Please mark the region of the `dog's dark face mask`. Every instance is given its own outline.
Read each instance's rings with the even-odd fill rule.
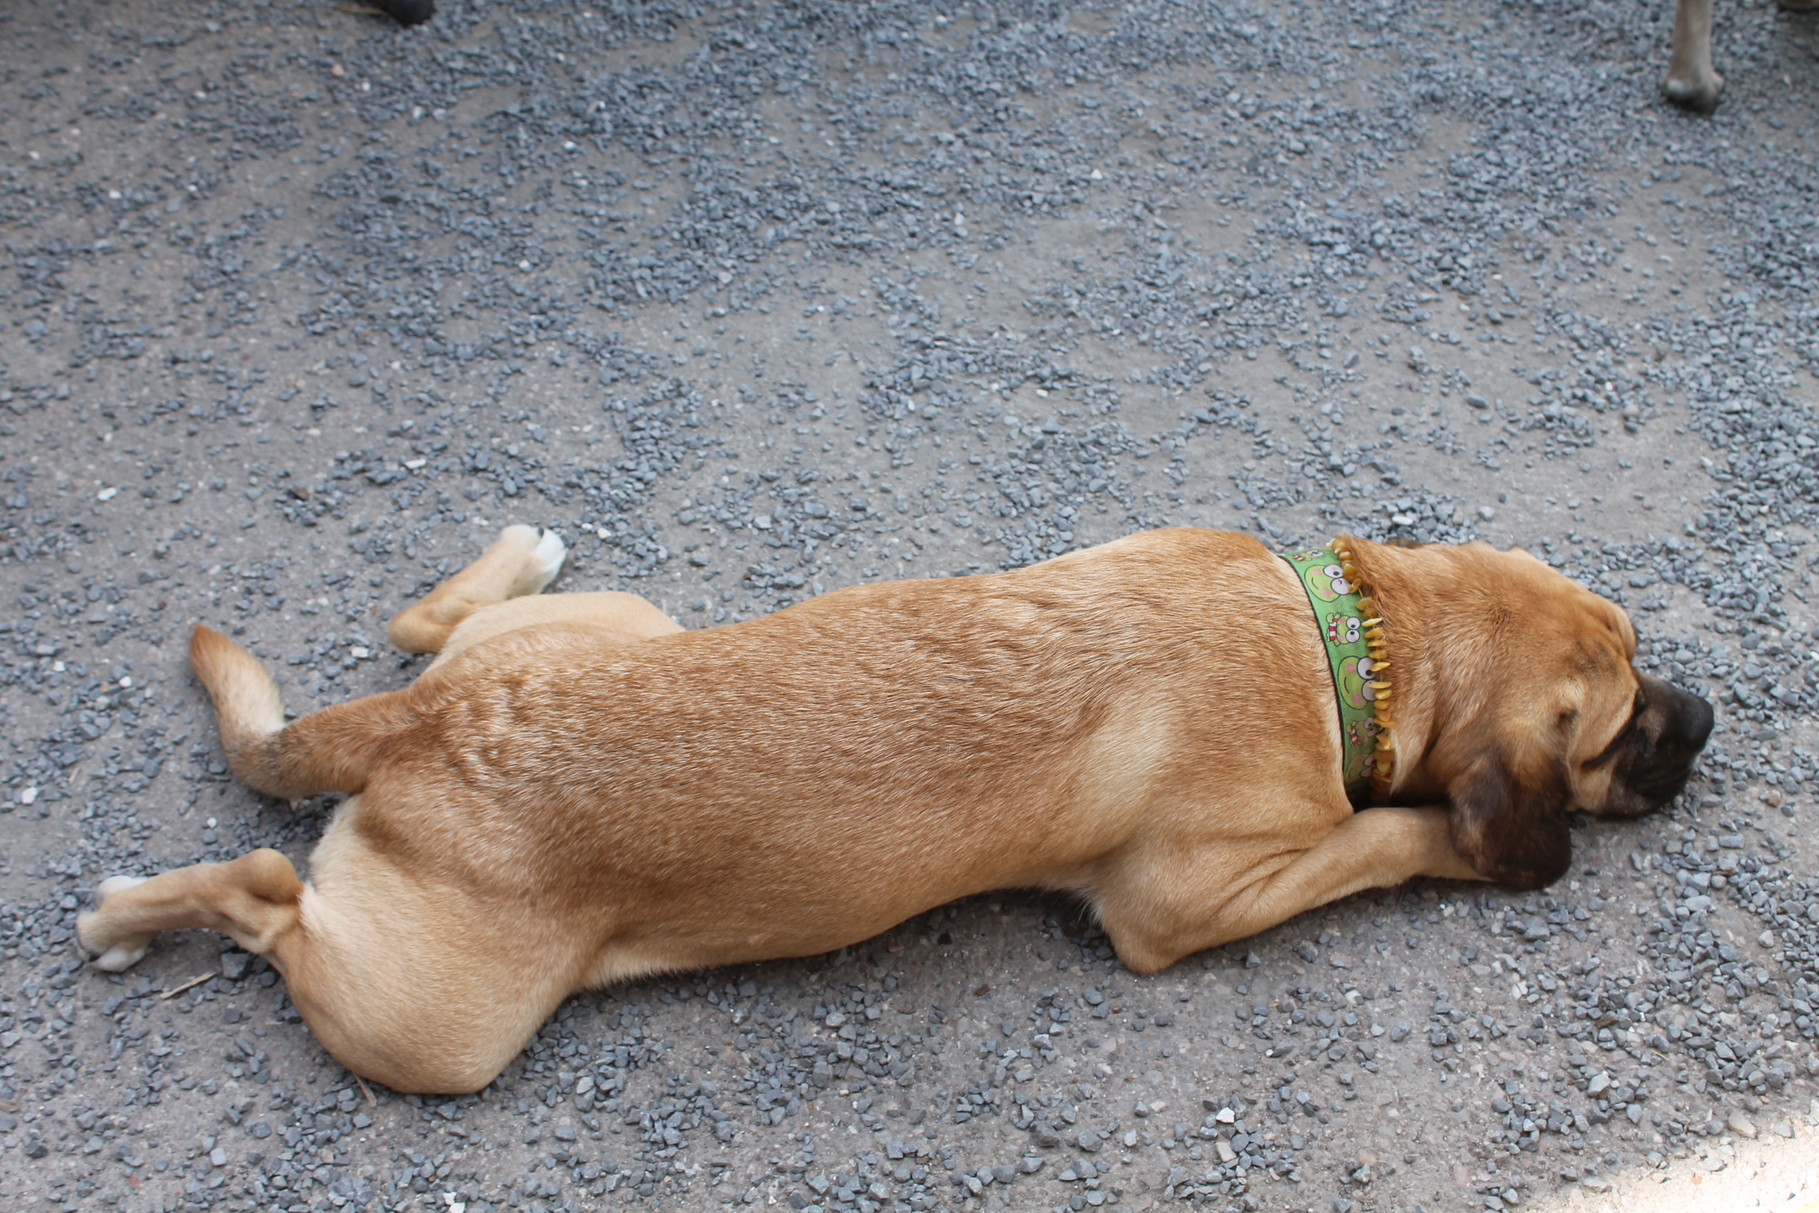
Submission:
[[[1714,724],[1713,708],[1705,699],[1648,675],[1640,675],[1630,717],[1606,747],[1586,764],[1589,772],[1608,766],[1608,782],[1602,800],[1581,806],[1602,818],[1634,818],[1659,809],[1677,797],[1686,784],[1696,758],[1708,739]]]

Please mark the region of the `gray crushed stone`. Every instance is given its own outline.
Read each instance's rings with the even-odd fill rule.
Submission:
[[[1725,12],[1725,106],[1695,119],[1657,99],[1669,6],[1378,2],[1359,5],[788,3],[458,2],[413,28],[325,3],[114,2],[0,10],[0,592],[0,1188],[18,1209],[992,1209],[1510,1209],[1691,1160],[1722,1168],[1727,1141],[1818,1133],[1819,849],[1807,830],[1819,781],[1818,261],[1819,77],[1792,18],[1768,6]],[[1629,607],[1644,634],[1643,666],[1712,697],[1719,730],[1683,802],[1646,823],[1581,826],[1570,877],[1534,895],[1429,884],[1359,897],[1144,979],[1125,972],[1075,905],[1011,892],[937,909],[840,955],[648,981],[571,1000],[494,1086],[473,1098],[427,1099],[364,1088],[320,1053],[266,963],[200,933],[166,938],[129,974],[91,972],[73,955],[73,916],[98,878],[274,847],[306,855],[330,801],[292,812],[234,786],[179,652],[192,621],[225,626],[278,667],[292,708],[396,686],[417,667],[384,644],[383,620],[510,520],[554,525],[575,547],[564,586],[640,591],[692,626],[751,616],[855,580],[1009,568],[1151,524],[1243,529],[1285,546],[1333,532],[1523,545]]]

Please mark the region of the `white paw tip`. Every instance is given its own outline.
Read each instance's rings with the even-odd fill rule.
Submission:
[[[554,530],[544,530],[537,542],[532,555],[548,573],[551,578],[559,571],[566,558],[568,547]]]
[[[99,899],[104,899],[113,893],[134,887],[145,882],[149,878],[123,875],[116,875],[104,879],[99,883],[96,890]]]
[[[106,971],[119,972],[128,969],[144,957],[148,950],[146,946],[132,947],[117,944],[95,959],[93,963],[96,967]]]

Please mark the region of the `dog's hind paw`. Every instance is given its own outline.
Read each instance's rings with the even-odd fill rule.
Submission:
[[[541,571],[541,579],[537,587],[540,591],[559,574],[569,550],[556,531],[544,529],[533,550],[533,560]]]
[[[133,966],[147,954],[148,946],[116,945],[91,961],[97,968],[110,972],[121,972]]]
[[[101,921],[102,910],[78,914],[76,929],[78,945],[87,954],[94,958],[93,963],[103,970],[117,972],[127,969],[144,957],[149,947],[149,938],[109,940],[103,932]],[[109,896],[144,883],[147,878],[118,875],[104,879],[97,887],[97,901],[104,904]]]
[[[539,593],[558,575],[568,552],[567,546],[554,531],[520,524],[515,524],[502,529],[495,550],[501,545],[510,544],[522,552],[522,565],[511,583],[507,598]]]

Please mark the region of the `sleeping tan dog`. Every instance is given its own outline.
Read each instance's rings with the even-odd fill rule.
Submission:
[[[570,992],[649,973],[828,952],[960,896],[1010,885],[1072,891],[1090,903],[1126,966],[1145,973],[1356,891],[1424,876],[1541,887],[1568,867],[1570,810],[1627,818],[1657,808],[1677,794],[1712,725],[1707,704],[1633,669],[1634,632],[1622,611],[1524,554],[1478,546],[1392,548],[1353,540],[1355,567],[1374,597],[1395,667],[1397,762],[1389,806],[1354,813],[1341,782],[1334,683],[1306,591],[1286,563],[1246,536],[1184,529],[1149,532],[1010,573],[853,586],[755,620],[690,633],[627,593],[533,595],[553,577],[565,552],[556,536],[511,526],[481,558],[393,620],[398,645],[439,655],[412,685],[284,722],[277,688],[251,655],[215,631],[196,629],[190,659],[215,704],[230,764],[245,783],[275,797],[350,792],[312,856],[307,884],[275,850],[102,885],[102,904],[78,920],[80,940],[107,970],[133,965],[159,930],[207,926],[273,961],[320,1041],[350,1070],[408,1092],[465,1092],[488,1084]]]

